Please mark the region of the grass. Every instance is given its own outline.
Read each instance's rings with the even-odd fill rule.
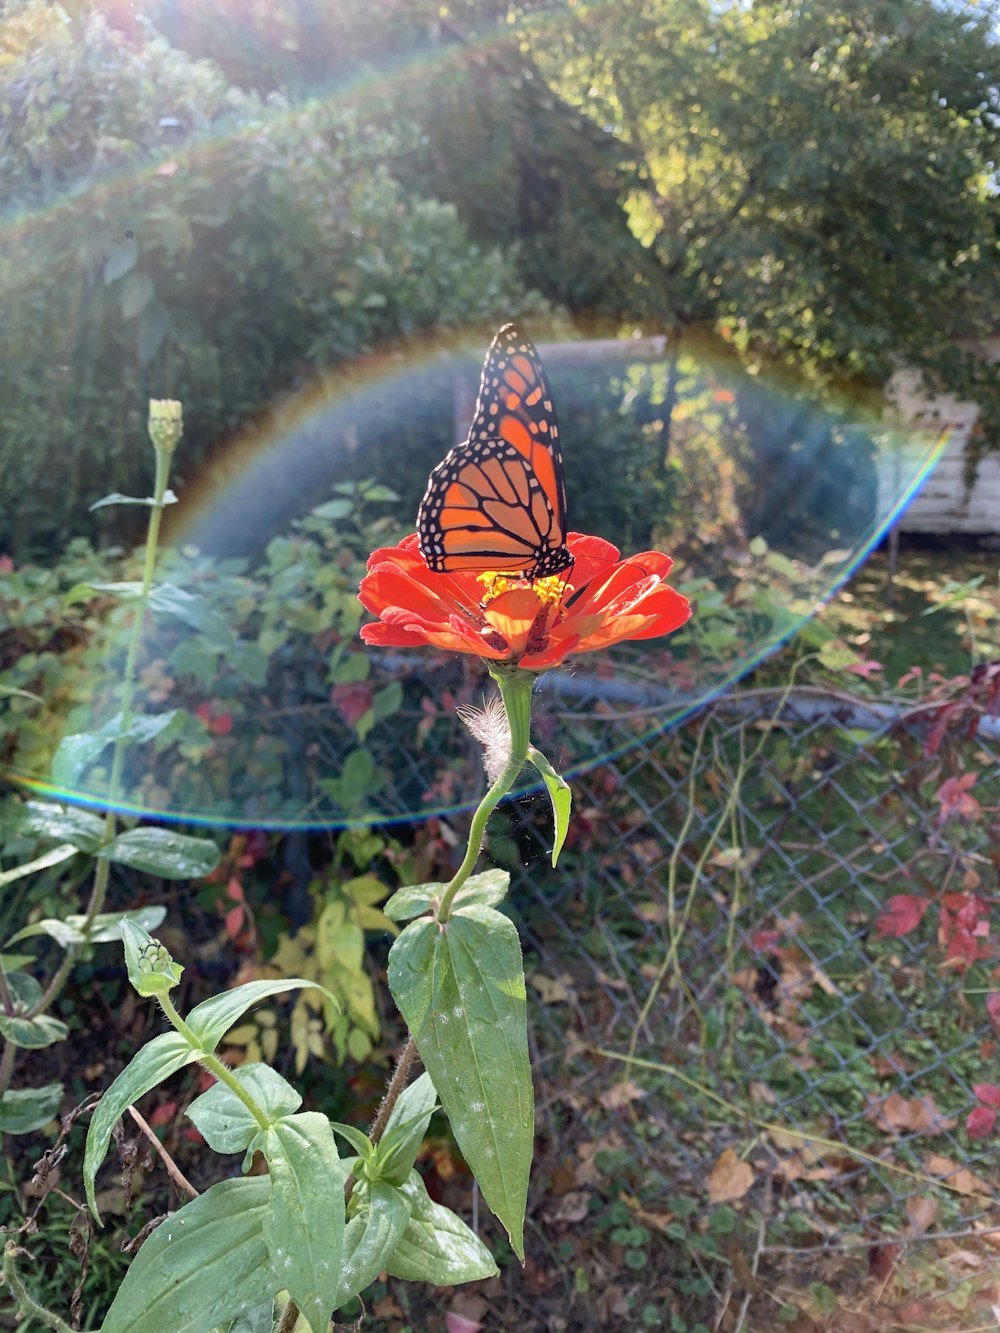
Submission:
[[[842,613],[855,630],[855,644],[884,666],[883,680],[891,686],[916,665],[926,674],[934,671],[948,677],[967,672],[975,662],[1000,657],[1000,554],[955,544],[921,541],[903,536],[890,602],[888,576],[888,555],[885,549],[874,552],[832,601],[836,613]]]

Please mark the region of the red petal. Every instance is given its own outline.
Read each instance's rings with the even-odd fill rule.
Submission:
[[[428,641],[418,629],[411,630],[402,626],[390,625],[383,622],[364,625],[360,631],[361,640],[370,645],[392,647],[417,647],[422,646]]]
[[[422,619],[433,621],[445,620],[455,607],[430,591],[420,582],[392,566],[384,565],[365,577],[360,584],[358,596],[364,607],[375,614],[380,614],[387,607],[402,607],[415,613]]]
[[[537,593],[531,588],[516,588],[504,592],[490,602],[482,613],[488,624],[500,634],[509,647],[508,655],[517,658],[522,656],[527,646],[530,631],[543,604]]]

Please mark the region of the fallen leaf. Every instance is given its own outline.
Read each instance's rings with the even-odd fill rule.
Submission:
[[[939,1208],[938,1199],[927,1196],[912,1196],[905,1201],[904,1208],[910,1223],[909,1233],[914,1236],[920,1236],[927,1230],[936,1219]]]
[[[900,938],[908,934],[918,926],[931,903],[931,899],[920,894],[897,894],[887,899],[876,919],[875,926],[877,935],[881,938]]]
[[[991,1187],[984,1181],[966,1168],[960,1168],[951,1158],[931,1153],[926,1160],[926,1168],[929,1174],[944,1177],[944,1183],[957,1192],[966,1195],[979,1193],[985,1196],[991,1196]]]
[[[937,1108],[931,1096],[909,1099],[904,1098],[896,1091],[880,1101],[870,1103],[867,1115],[874,1123],[887,1132],[939,1133],[955,1127],[956,1121],[945,1117]]]
[[[966,1130],[971,1139],[985,1139],[993,1134],[997,1118],[997,1110],[987,1106],[976,1106],[968,1115],[966,1121]]]
[[[580,1222],[586,1217],[589,1210],[589,1201],[591,1196],[588,1191],[574,1191],[564,1195],[556,1201],[555,1206],[544,1211],[546,1221],[553,1224],[564,1223],[576,1224]]]
[[[383,1298],[374,1303],[372,1308],[373,1312],[379,1319],[404,1318],[404,1311],[390,1292]]]
[[[886,1283],[892,1275],[898,1261],[900,1250],[900,1245],[892,1243],[877,1243],[870,1246],[868,1253],[869,1270],[878,1281]]]
[[[759,1081],[751,1081],[749,1088],[750,1096],[753,1102],[771,1105],[775,1105],[778,1099],[775,1093],[765,1084]]]
[[[744,1197],[754,1183],[754,1173],[750,1165],[740,1159],[733,1148],[727,1148],[720,1156],[711,1173],[708,1184],[709,1197],[713,1203],[738,1200]]]
[[[974,1221],[971,1228],[976,1232],[985,1243],[996,1249],[1000,1249],[1000,1229],[985,1222],[979,1221]]]
[[[886,1055],[878,1054],[873,1061],[873,1067],[877,1076],[882,1079],[889,1079],[906,1073],[910,1070],[910,1065],[904,1056],[897,1054]]]
[[[616,1083],[605,1093],[599,1095],[598,1100],[605,1109],[611,1111],[618,1110],[632,1102],[647,1096],[647,1091],[631,1080],[623,1080]]]
[[[552,978],[540,973],[533,973],[528,978],[529,982],[537,992],[542,1003],[547,1005],[557,1003],[565,1003],[569,1002],[573,994],[571,986],[567,985],[568,977]]]
[[[946,1257],[948,1263],[973,1269],[981,1268],[984,1261],[983,1256],[966,1249],[959,1249],[950,1252]]]

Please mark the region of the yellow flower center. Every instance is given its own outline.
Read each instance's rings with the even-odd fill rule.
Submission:
[[[477,575],[478,581],[483,584],[485,591],[482,605],[486,605],[506,591],[529,586],[536,594],[543,605],[557,607],[567,594],[573,592],[573,586],[565,581],[561,575],[553,575],[532,581],[515,574],[487,572]]]

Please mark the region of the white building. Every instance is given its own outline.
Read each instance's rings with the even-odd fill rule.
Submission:
[[[980,458],[971,487],[966,476],[967,449],[980,412],[976,404],[949,396],[929,397],[922,387],[919,372],[904,370],[893,375],[887,390],[894,416],[908,426],[920,428],[924,442],[907,444],[905,433],[885,446],[879,460],[880,512],[885,512],[884,504],[894,502],[907,478],[913,474],[911,449],[926,450],[926,439],[950,427],[950,437],[934,470],[924,479],[897,523],[901,531],[1000,535],[1000,455],[995,450]],[[993,339],[984,352],[991,360],[1000,360],[1000,338]]]

